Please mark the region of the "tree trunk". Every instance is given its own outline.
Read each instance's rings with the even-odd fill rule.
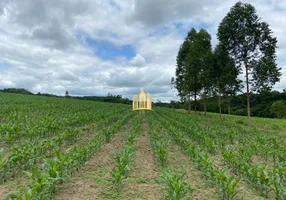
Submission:
[[[191,107],[190,100],[190,96],[189,94],[188,103],[188,113],[190,114]]]
[[[230,116],[230,101],[228,101],[228,113]]]
[[[245,61],[246,75],[246,86],[247,92],[246,90],[247,103],[248,119],[248,123],[249,127],[251,125],[250,106],[250,99],[249,88],[249,84],[248,69],[247,64]]]
[[[206,117],[206,103],[204,103],[204,114]]]
[[[219,94],[219,107],[220,119],[222,119],[221,110],[221,94]]]
[[[196,94],[194,96],[194,107],[195,115],[197,110],[197,105]]]

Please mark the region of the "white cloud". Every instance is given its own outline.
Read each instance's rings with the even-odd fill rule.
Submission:
[[[206,0],[197,1],[193,0],[160,0],[154,1],[148,0],[144,1],[138,0],[100,0],[96,1],[88,0],[65,0],[61,1],[55,0],[0,0],[0,88],[11,87],[24,87],[34,92],[45,92],[63,95],[67,89],[72,95],[105,95],[109,92],[115,94],[121,94],[126,97],[130,97],[142,88],[153,94],[154,100],[159,99],[163,101],[177,98],[171,88],[170,79],[174,76],[177,52],[188,30],[192,27],[207,29],[211,33],[213,46],[217,43],[216,36],[217,27],[222,19],[236,0],[220,0],[216,1]],[[278,40],[277,61],[278,65],[283,68],[281,82],[276,84],[275,89],[283,90],[286,84],[286,40],[284,23],[286,24],[286,1],[250,0],[256,8],[263,21],[268,22]],[[126,56],[118,56],[112,60],[102,60],[96,53],[97,46],[90,46],[85,40],[87,36],[95,40],[106,40],[118,46],[123,45],[129,45],[134,48],[135,56],[128,60]]]
[[[145,65],[145,58],[140,55],[141,54],[136,54],[136,56],[132,58],[132,60],[130,62],[131,65],[137,67],[144,67]]]

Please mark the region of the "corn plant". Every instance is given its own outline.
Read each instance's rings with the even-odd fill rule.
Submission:
[[[127,139],[127,145],[122,148],[121,152],[116,152],[114,156],[115,160],[115,165],[112,170],[111,173],[113,185],[114,184],[118,190],[122,184],[123,179],[127,177],[128,175],[129,168],[129,164],[134,153],[134,141],[137,134],[139,130],[140,126],[140,118],[139,120],[135,120],[133,125],[132,132],[128,134]]]
[[[111,138],[112,134],[111,133],[110,127],[106,127],[108,128],[105,128],[102,130],[103,134],[105,137],[107,142],[109,142]]]
[[[273,179],[272,180],[272,190],[275,194],[275,196],[276,200],[285,200],[286,198],[286,192],[285,185],[282,183],[286,180],[282,180],[286,177],[281,176],[281,171],[280,173],[281,168],[278,166],[274,166],[273,168],[272,175]],[[285,168],[281,170],[283,170],[286,171]]]
[[[119,186],[121,184],[124,177],[127,177],[128,173],[129,167],[128,165],[131,159],[131,157],[133,154],[133,147],[129,145],[123,148],[121,152],[116,152],[115,155],[116,166],[112,169],[112,181],[115,185]]]
[[[134,140],[136,136],[136,133],[135,132],[131,132],[128,136],[127,140],[129,145],[133,145],[134,144]]]
[[[155,146],[155,154],[158,155],[160,162],[161,166],[163,166],[163,168],[166,164],[167,158],[166,143],[167,142],[161,141],[156,141]]]
[[[196,164],[198,168],[203,169],[207,177],[211,178],[213,181],[217,183],[220,189],[222,194],[222,198],[226,200],[234,199],[237,193],[236,188],[240,180],[236,179],[232,176],[228,176],[225,171],[221,170],[216,166],[213,164],[209,157],[207,153],[203,150],[195,145],[184,137],[182,132],[177,131],[177,129],[172,127],[171,125],[168,126],[164,126],[170,131],[169,133],[173,136],[174,140],[188,152],[192,159]],[[162,124],[166,124],[163,122],[162,120]]]
[[[228,176],[225,171],[217,171],[215,174],[215,181],[219,184],[223,199],[224,200],[230,200],[234,199],[234,198],[237,194],[236,188],[238,184],[240,181],[240,179],[235,179],[235,177],[233,176]]]
[[[58,149],[56,152],[56,157],[53,159],[44,159],[43,165],[41,170],[37,168],[33,168],[30,172],[26,172],[29,179],[29,184],[23,187],[21,192],[19,195],[13,194],[9,194],[6,199],[52,199],[57,185],[62,184],[66,177],[71,174],[73,170],[78,170],[93,154],[106,140],[105,136],[101,137],[94,137],[94,139],[83,146],[79,145],[73,147],[70,151],[66,152],[60,152]],[[121,127],[117,124],[123,125],[126,120],[132,116],[131,114],[126,116],[118,122],[113,125],[113,132],[110,133],[112,134]],[[123,152],[124,155],[129,153]],[[130,150],[126,150],[127,152]]]
[[[164,186],[168,194],[167,199],[172,200],[178,200],[183,199],[186,195],[190,196],[193,192],[193,190],[186,180],[186,173],[181,173],[174,171],[173,171],[169,169],[165,169],[161,175],[161,179],[163,180]]]
[[[2,177],[0,183],[5,182],[6,180],[6,172],[5,167],[6,169],[5,165],[6,167],[6,160],[4,158],[4,150],[2,147],[0,150],[0,175],[1,175],[0,177]]]

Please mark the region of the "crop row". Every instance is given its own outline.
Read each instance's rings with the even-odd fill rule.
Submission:
[[[251,163],[251,157],[256,153],[253,153],[251,148],[247,148],[248,146],[244,144],[247,143],[246,140],[242,140],[240,135],[237,132],[236,137],[240,142],[236,149],[236,151],[232,146],[220,148],[224,161],[228,163],[233,168],[231,169],[243,178],[246,178],[249,182],[253,183],[255,187],[260,189],[263,195],[267,197],[270,191],[274,192],[275,198],[278,199],[285,199],[285,164],[280,160],[273,165],[259,164],[261,165]],[[216,141],[220,136],[219,132],[211,134],[205,131],[201,131],[196,128],[196,125],[190,121],[184,126],[176,121],[168,118],[168,122],[173,124],[179,130],[185,133],[184,135],[189,138],[193,141],[196,141],[195,145],[196,144],[209,151],[210,151],[210,145],[212,149],[212,143],[208,142],[211,140]],[[197,136],[198,132],[205,136]],[[161,114],[159,119],[164,119]]]
[[[82,125],[92,121],[97,121],[104,117],[106,113],[123,112],[128,108],[123,105],[111,105],[91,102],[94,104],[83,102],[87,104],[78,103],[75,101],[59,101],[55,101],[53,106],[53,101],[43,102],[38,101],[23,110],[24,105],[8,103],[9,112],[6,113],[5,119],[1,119],[0,130],[0,139],[9,145],[12,145],[19,141],[22,142],[26,140],[29,142],[38,138],[51,137],[55,135],[60,131],[64,130],[68,127],[74,127]],[[5,108],[0,112],[5,111]]]
[[[114,156],[115,161],[115,165],[111,172],[113,185],[114,184],[116,187],[118,191],[122,185],[122,181],[128,176],[128,172],[130,169],[130,163],[135,151],[134,142],[135,142],[135,138],[138,134],[140,130],[141,122],[141,115],[137,115],[139,119],[135,119],[134,123],[133,124],[132,130],[127,136],[127,144],[124,146],[120,152],[116,152]]]
[[[163,118],[165,114],[168,116],[168,120],[174,123],[183,130],[187,132],[192,132],[190,136],[195,141],[199,144],[206,147],[209,152],[214,153],[218,153],[219,151],[224,149],[228,146],[237,146],[237,149],[243,149],[248,155],[253,156],[259,156],[266,162],[272,161],[273,165],[286,161],[286,142],[277,137],[259,133],[262,132],[255,128],[246,128],[234,123],[228,123],[230,122],[225,120],[213,119],[207,123],[204,121],[208,120],[203,116],[184,115],[184,114],[176,112],[169,112],[163,109],[158,109],[159,113]],[[176,120],[180,117],[180,121]],[[205,124],[203,126],[199,124]]]
[[[152,146],[154,153],[157,157],[161,166],[161,171],[160,176],[158,181],[165,189],[168,195],[167,195],[166,199],[174,200],[178,200],[182,199],[187,196],[190,196],[194,191],[191,186],[187,181],[186,172],[180,172],[175,169],[171,169],[167,162],[167,158],[168,154],[167,150],[167,146],[169,142],[165,140],[166,135],[162,134],[162,128],[148,113],[147,118],[149,126],[149,131],[151,138],[150,138]]]
[[[10,151],[8,157],[0,162],[0,176],[3,177],[2,181],[6,181],[10,178],[15,176],[15,173],[23,169],[32,169],[38,163],[42,161],[44,157],[49,157],[53,156],[57,149],[61,149],[63,144],[66,143],[69,145],[73,144],[85,133],[79,129],[69,129],[63,133],[55,136],[49,139],[45,139],[40,141],[36,141],[23,145],[14,146]],[[117,121],[121,116],[121,114],[114,114],[113,116],[109,116],[104,120],[107,120],[103,123],[107,125],[114,121]],[[106,132],[107,128],[102,131]],[[93,125],[91,127],[95,128]],[[87,126],[86,128],[90,130]]]
[[[83,146],[79,145],[73,147],[70,151],[66,152],[62,152],[59,150],[57,150],[55,158],[51,159],[46,158],[43,163],[41,169],[33,168],[31,172],[27,172],[29,179],[29,184],[23,187],[20,194],[9,194],[5,199],[18,199],[16,200],[24,199],[28,200],[33,199],[52,199],[58,184],[62,184],[67,177],[72,174],[74,170],[78,170],[106,141],[109,138],[133,116],[133,114],[123,116],[117,123],[111,125],[109,131],[104,134],[100,135],[96,134],[92,140]]]
[[[225,170],[223,170],[216,166],[211,160],[206,152],[198,146],[188,139],[186,138],[184,133],[177,130],[177,127],[174,126],[157,114],[151,113],[152,120],[163,125],[167,132],[173,138],[176,143],[184,149],[191,158],[198,168],[204,172],[206,177],[210,179],[215,183],[216,183],[219,188],[221,192],[222,198],[226,200],[232,199],[236,196],[237,192],[236,188],[240,180],[233,176],[228,175]]]

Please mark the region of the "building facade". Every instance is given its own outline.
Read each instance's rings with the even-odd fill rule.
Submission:
[[[148,93],[146,94],[142,89],[140,93],[141,94],[137,94],[133,96],[133,106],[132,110],[152,110],[152,96]]]

